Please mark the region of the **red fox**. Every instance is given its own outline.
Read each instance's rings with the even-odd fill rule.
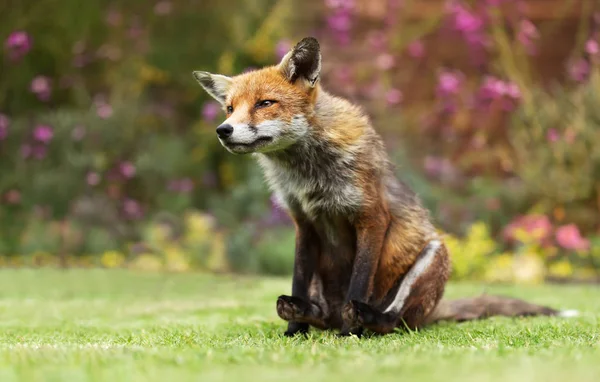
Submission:
[[[361,335],[364,329],[383,334],[393,332],[396,328],[415,329],[440,320],[464,321],[492,316],[561,315],[561,311],[511,298],[488,296],[452,301],[441,301],[450,270],[448,252],[417,195],[395,176],[382,140],[363,111],[346,100],[329,94],[320,85],[321,56],[319,43],[315,38],[307,37],[300,41],[278,64],[232,77],[199,71],[192,72],[199,84],[223,106],[227,119],[215,130],[224,149],[235,154],[253,153],[264,170],[267,180],[282,206],[286,208],[295,223],[296,243],[291,296],[281,295],[276,302],[277,314],[288,323],[286,336],[307,332],[310,326],[322,329],[340,329],[339,335]]]

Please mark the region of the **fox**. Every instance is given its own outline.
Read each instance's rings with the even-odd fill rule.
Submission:
[[[280,295],[276,302],[277,315],[288,323],[284,336],[308,333],[310,327],[325,330],[336,330],[339,336],[362,336],[364,331],[386,334],[399,330],[416,330],[439,321],[450,320],[459,322],[497,316],[569,316],[577,313],[538,305],[510,297],[486,295],[455,300],[442,299],[450,273],[450,258],[442,236],[435,228],[429,213],[416,193],[396,176],[382,139],[361,107],[327,92],[320,84],[322,58],[320,44],[315,37],[305,37],[289,50],[278,64],[248,71],[232,77],[203,71],[193,71],[193,76],[205,91],[221,104],[227,119],[215,129],[218,141],[228,152],[238,155],[249,154],[256,158],[277,201],[288,213],[295,225],[295,247],[291,295]]]

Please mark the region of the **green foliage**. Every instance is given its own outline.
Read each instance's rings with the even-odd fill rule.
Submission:
[[[292,274],[294,262],[295,230],[288,228],[280,228],[271,230],[265,233],[257,244],[256,249],[258,256],[259,269],[262,273],[272,275],[287,275]]]

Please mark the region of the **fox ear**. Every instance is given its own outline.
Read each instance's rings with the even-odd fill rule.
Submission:
[[[223,75],[213,74],[207,72],[199,71],[194,71],[193,75],[195,78],[205,90],[206,92],[222,104],[225,104],[227,92],[231,84],[232,80],[231,78]]]
[[[317,40],[312,37],[306,37],[299,42],[292,50],[285,55],[279,64],[278,67],[290,82],[294,83],[299,78],[306,80],[311,87],[314,87],[319,79],[321,68],[321,59],[320,46]]]

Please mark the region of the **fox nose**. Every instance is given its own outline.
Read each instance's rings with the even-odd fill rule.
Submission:
[[[224,139],[227,138],[232,135],[234,129],[231,125],[227,124],[223,124],[219,126],[218,126],[216,130],[217,134],[220,139]]]

